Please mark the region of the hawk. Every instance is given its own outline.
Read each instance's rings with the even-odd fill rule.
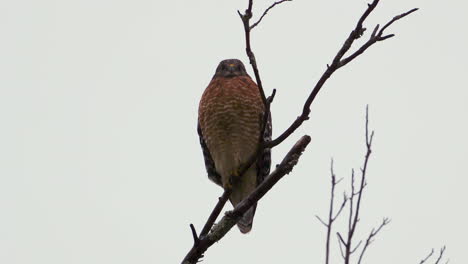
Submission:
[[[247,73],[245,67],[239,59],[228,59],[220,62],[211,81],[205,90],[200,101],[198,115],[198,131],[200,142],[203,152],[205,164],[209,179],[225,189],[231,189],[230,201],[234,207],[251,193],[264,179],[269,174],[271,162],[271,150],[266,148],[256,162],[242,176],[240,181],[231,181],[229,177],[239,177],[238,172],[239,167],[246,162],[257,150],[259,142],[265,108],[257,85]],[[246,233],[251,230],[256,207],[255,203],[236,224],[242,233]],[[271,140],[271,118],[269,118],[262,137],[264,141]],[[234,186],[230,182],[235,182]]]

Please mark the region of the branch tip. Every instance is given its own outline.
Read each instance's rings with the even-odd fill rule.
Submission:
[[[258,20],[254,24],[250,26],[250,30],[251,30],[257,26],[258,25],[259,25],[262,20],[266,15],[270,9],[274,8],[275,6],[284,2],[291,1],[293,0],[281,0],[276,2],[275,2],[266,9]]]
[[[190,224],[190,227],[192,234],[194,242],[194,246],[198,245],[199,241],[199,239],[195,228],[193,224]]]
[[[272,103],[276,94],[276,89],[273,89],[272,94],[267,98],[267,102],[270,104]]]

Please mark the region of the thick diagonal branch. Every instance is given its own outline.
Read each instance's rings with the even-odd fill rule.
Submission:
[[[223,217],[211,230],[206,236],[200,238],[197,243],[195,243],[182,262],[184,264],[192,264],[197,263],[207,249],[224,236],[237,222],[245,212],[262,198],[282,177],[291,172],[293,168],[297,163],[301,155],[312,139],[308,136],[303,136],[291,149],[287,154],[283,160],[271,174],[247,197],[234,208],[231,212],[227,212]]]
[[[206,236],[215,222],[217,218],[222,210],[230,195],[231,191],[232,190],[226,189],[221,197],[219,197],[218,201],[215,207],[206,222],[201,232],[200,233],[200,237],[202,237]]]

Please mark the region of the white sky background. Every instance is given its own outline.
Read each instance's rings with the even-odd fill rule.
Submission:
[[[245,9],[247,1],[115,1],[110,0],[60,1],[4,1],[0,5],[0,263],[16,264],[109,263],[179,263],[192,245],[190,222],[200,230],[222,190],[207,179],[196,131],[198,102],[219,61],[226,58],[240,58],[246,63],[242,25],[235,11]],[[207,252],[204,263],[323,263],[325,230],[313,215],[325,216],[328,207],[330,158],[334,157],[337,176],[346,178],[340,187],[345,188],[352,167],[360,168],[364,152],[364,105],[370,104],[370,127],[376,131],[358,234],[363,237],[386,216],[393,220],[378,236],[366,255],[366,263],[417,263],[432,249],[447,245],[446,255],[455,263],[467,263],[466,244],[468,215],[466,201],[468,150],[468,98],[466,72],[468,65],[467,4],[463,1],[420,0],[416,1],[393,0],[381,2],[366,24],[370,28],[414,7],[422,9],[391,27],[387,32],[398,36],[372,47],[362,56],[332,76],[312,106],[311,119],[284,143],[273,150],[273,163],[277,164],[300,135],[310,134],[312,142],[291,175],[287,176],[260,202],[251,234],[242,236],[236,228]],[[278,135],[299,115],[305,98],[341,45],[366,7],[365,1],[314,1],[296,0],[275,8],[253,32],[252,41],[267,94],[275,87],[278,91],[273,107],[274,136]],[[256,1],[256,15],[273,1]],[[333,263],[342,262],[334,241]],[[337,223],[337,229],[345,228],[343,223]]]

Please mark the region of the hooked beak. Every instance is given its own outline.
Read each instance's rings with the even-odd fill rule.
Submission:
[[[229,64],[228,66],[228,70],[230,73],[234,73],[236,71],[235,64]]]

